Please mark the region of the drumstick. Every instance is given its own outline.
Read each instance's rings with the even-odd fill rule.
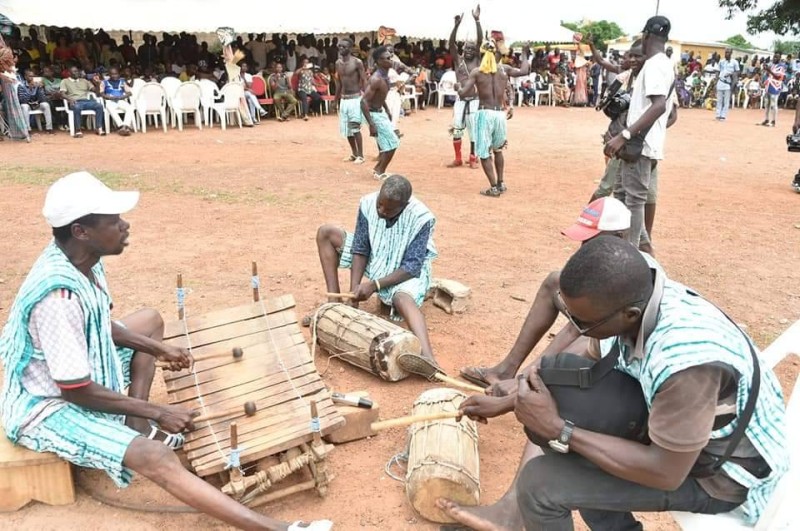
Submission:
[[[229,353],[228,351],[196,356],[193,359],[195,362],[224,357],[231,356],[238,362],[243,356],[243,350],[239,347],[234,347]],[[171,363],[158,360],[156,362],[156,366],[161,368],[170,367]]]
[[[345,299],[354,299],[355,295],[352,293],[343,293],[327,292],[326,295],[328,297],[335,297]]]
[[[214,412],[204,415],[200,415],[192,420],[196,423],[203,422],[227,416],[239,416],[243,413],[249,417],[254,415],[257,411],[257,407],[255,403],[251,401],[247,401],[243,406],[232,408],[224,411]]]
[[[450,412],[442,412],[427,414],[413,415],[371,423],[370,427],[372,431],[378,431],[390,428],[407,426],[413,423],[455,418],[461,414],[457,411]]]
[[[466,391],[482,394],[486,394],[486,389],[480,387],[445,375],[438,372],[432,377],[451,386],[459,388]]]

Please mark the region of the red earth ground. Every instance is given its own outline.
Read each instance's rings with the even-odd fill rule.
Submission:
[[[142,190],[140,206],[126,217],[132,224],[130,246],[122,257],[106,260],[118,316],[148,305],[173,318],[175,273],[182,272],[189,288],[188,311],[196,314],[248,301],[250,260],[258,260],[262,285],[268,295],[294,294],[299,317],[324,302],[324,288],[314,241],[316,227],[325,221],[353,227],[359,197],[378,188],[367,167],[340,162],[348,152],[334,115],[283,124],[271,120],[253,129],[154,131],[127,137],[70,139],[64,132],[51,137],[37,134],[31,144],[0,142],[0,217],[0,315],[3,319],[27,270],[49,239],[41,208],[48,183],[78,168],[95,172],[115,188]],[[593,109],[521,108],[510,122],[506,169],[509,192],[498,200],[477,195],[486,182],[480,170],[445,168],[453,153],[447,131],[451,110],[427,109],[400,121],[405,136],[390,170],[410,177],[416,194],[438,216],[435,237],[440,253],[433,274],[462,281],[474,291],[469,311],[451,317],[427,302],[424,306],[434,349],[443,367],[452,374],[467,364],[490,364],[500,359],[512,344],[540,282],[577,248],[558,232],[571,223],[590,196],[603,170],[600,137],[608,121]],[[716,122],[709,111],[684,110],[669,134],[666,159],[661,166],[660,193],[654,240],[658,258],[670,276],[696,288],[728,311],[764,347],[800,315],[800,209],[789,184],[800,163],[784,146],[791,113],[782,111],[775,129],[757,127],[761,113],[736,109],[725,124]],[[395,428],[376,437],[337,447],[328,466],[336,476],[326,500],[308,492],[258,509],[285,520],[331,517],[340,529],[437,529],[414,514],[405,498],[402,485],[384,474],[384,464],[405,446],[405,430]],[[54,508],[37,503],[0,518],[3,529],[187,529],[204,530],[225,528],[206,516],[138,513],[104,506],[80,491],[75,505]],[[511,414],[480,428],[482,502],[498,500],[512,479],[525,437]],[[415,398],[432,384],[417,378],[390,385],[335,360],[323,379],[335,391],[367,389],[381,405],[383,419],[408,414]],[[173,499],[140,477],[131,488],[118,492],[103,475],[79,473],[79,481],[110,496],[144,504],[171,504]],[[798,375],[800,364],[795,356],[776,368],[785,391]],[[648,529],[675,529],[669,515],[642,514]],[[163,383],[158,375],[153,400],[166,401]],[[368,161],[377,153],[373,141],[367,141]],[[326,367],[318,353],[318,368]]]

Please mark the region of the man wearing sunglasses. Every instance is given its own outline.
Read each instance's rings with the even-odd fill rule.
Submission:
[[[513,388],[515,384],[513,378],[533,349],[554,324],[559,313],[564,313],[564,305],[560,298],[559,285],[560,271],[554,271],[548,275],[541,285],[518,336],[514,344],[505,358],[493,367],[465,367],[460,372],[461,376],[474,384],[489,388],[487,394],[502,394],[502,389],[495,389],[494,384],[506,380],[508,388]],[[567,237],[582,244],[600,235],[610,235],[625,239],[630,226],[631,214],[625,204],[611,196],[595,200],[585,207],[574,224],[562,232]],[[582,346],[572,344],[580,339],[579,329],[568,324],[563,327],[543,353],[543,355],[582,348]],[[660,265],[648,255],[645,258],[652,267],[660,269]]]
[[[501,500],[491,507],[462,507],[449,500],[439,499],[436,504],[459,523],[477,529],[573,530],[572,511],[577,510],[591,530],[642,530],[630,511],[653,512],[672,510],[709,514],[728,512],[741,505],[746,522],[753,526],[765,509],[773,490],[789,467],[784,401],[773,370],[759,365],[752,341],[714,305],[649,266],[639,251],[622,239],[604,235],[585,243],[566,264],[559,277],[564,312],[575,328],[592,339],[595,347],[582,354],[592,359],[617,355],[615,368],[638,381],[648,410],[648,444],[581,428],[559,414],[559,407],[534,366],[518,376],[516,392],[506,397],[471,396],[461,406],[461,413],[479,421],[513,411],[518,421],[540,440],[549,441],[543,451],[528,442],[517,477]],[[609,418],[614,415],[613,399],[617,388],[608,388]],[[742,438],[735,427],[744,418]],[[723,460],[722,467],[703,466]]]

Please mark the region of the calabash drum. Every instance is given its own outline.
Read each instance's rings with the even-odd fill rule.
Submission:
[[[477,505],[479,501],[479,460],[477,427],[475,422],[465,417],[458,423],[454,418],[413,424],[409,427],[408,460],[406,478],[406,492],[409,502],[420,515],[429,520],[441,523],[453,523],[452,519],[436,507],[435,503],[438,497],[448,498],[462,505]],[[456,411],[467,396],[458,391],[446,388],[436,388],[424,392],[414,403],[412,414],[416,415]]]
[[[318,344],[330,354],[367,371],[387,381],[393,382],[405,379],[409,374],[397,364],[398,355],[405,353],[420,354],[421,348],[418,338],[410,332],[394,324],[379,317],[345,304],[333,303],[324,305],[317,313],[315,324]]]

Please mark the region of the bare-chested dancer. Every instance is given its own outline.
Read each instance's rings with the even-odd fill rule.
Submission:
[[[475,115],[478,110],[479,103],[477,90],[472,89],[470,93],[458,99],[454,106],[452,131],[455,160],[447,167],[458,167],[463,165],[461,150],[463,136],[465,129],[469,132],[470,148],[469,164],[470,168],[477,168],[477,159],[475,155]],[[463,48],[463,55],[459,55],[456,40],[456,35],[462,20],[462,15],[455,16],[455,24],[449,39],[449,50],[451,55],[455,60],[455,70],[457,81],[460,85],[466,84],[471,72],[480,66],[478,51],[482,42],[482,28],[479,20],[480,14],[480,6],[478,5],[472,14],[476,24],[476,41],[465,41]]]
[[[364,163],[363,151],[363,141],[361,131],[362,117],[361,96],[366,84],[366,75],[363,63],[359,58],[352,56],[352,42],[348,38],[344,38],[337,43],[340,56],[336,63],[336,74],[339,81],[339,87],[337,87],[336,101],[339,114],[340,133],[348,140],[352,152],[350,156],[343,160],[360,164]]]
[[[388,72],[392,65],[391,55],[386,46],[381,46],[372,51],[372,56],[375,63],[375,70],[367,84],[366,91],[361,101],[361,108],[365,119],[369,126],[371,136],[376,138],[380,155],[377,163],[373,170],[373,177],[378,180],[383,180],[388,177],[386,170],[399,144],[399,139],[392,126],[391,117],[386,101],[389,88]]]
[[[494,40],[487,39],[481,48],[483,55],[480,66],[472,71],[464,86],[459,91],[459,97],[467,97],[476,86],[480,103],[475,119],[475,132],[476,154],[481,160],[481,164],[490,184],[488,189],[481,191],[482,196],[498,197],[507,190],[504,181],[504,160],[502,150],[506,144],[506,112],[504,108],[504,99],[509,77],[518,77],[528,75],[530,71],[529,57],[530,49],[527,44],[523,50],[523,61],[520,68],[514,68],[507,65],[499,64],[500,50]],[[494,155],[494,166],[492,162],[492,151]]]

